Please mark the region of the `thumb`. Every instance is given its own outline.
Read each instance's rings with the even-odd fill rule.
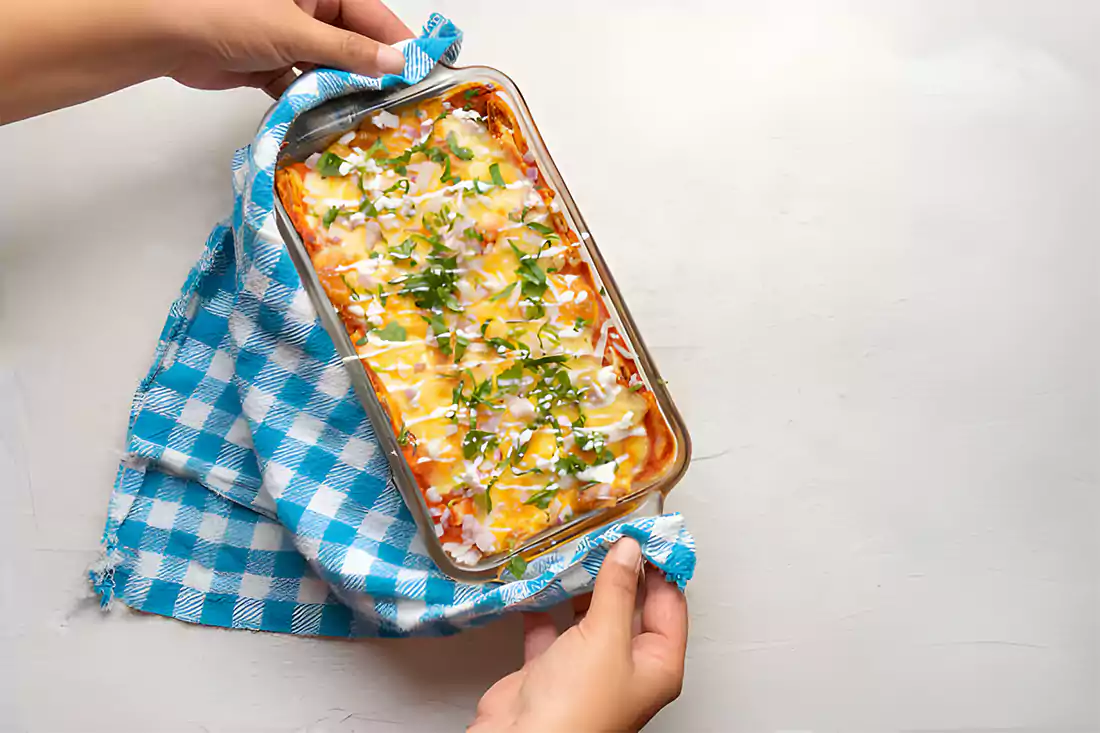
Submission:
[[[627,649],[632,636],[632,625],[638,585],[638,578],[642,563],[641,549],[637,541],[629,537],[623,537],[609,551],[597,576],[590,607],[587,614],[581,623],[601,638],[616,646],[620,645]]]
[[[404,67],[404,57],[400,51],[362,35],[333,26],[304,15],[300,21],[294,24],[287,40],[288,50],[295,63],[312,63],[376,77],[386,74],[402,74]]]

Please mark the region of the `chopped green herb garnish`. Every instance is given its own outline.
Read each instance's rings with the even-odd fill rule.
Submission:
[[[457,332],[454,337],[454,362],[457,363],[461,360],[469,344],[468,338]]]
[[[364,198],[360,205],[359,210],[369,217],[377,217],[379,213],[374,204],[369,198]]]
[[[380,161],[381,165],[390,166],[400,175],[403,176],[407,175],[407,166],[410,161],[414,151],[411,148],[400,155],[395,157],[387,158]]]
[[[644,388],[644,384],[642,383],[638,383],[640,384],[633,385],[629,388],[631,392],[635,392],[635,393],[643,389]]]
[[[389,253],[393,259],[411,259],[415,251],[415,242],[411,237],[406,239],[400,244],[389,248]],[[415,260],[411,264],[415,265]]]
[[[399,190],[403,191],[407,195],[410,188],[410,183],[407,178],[403,178],[394,183],[393,185],[383,191],[383,194],[387,194]]]
[[[386,305],[387,299],[388,297],[383,288],[383,286],[379,283],[377,293],[379,301],[383,307]]]
[[[606,436],[598,431],[588,431],[581,428],[577,430],[576,426],[574,434],[577,446],[582,450],[597,452],[603,450],[606,444]]]
[[[523,377],[523,366],[517,361],[510,367],[500,373],[497,377],[497,388],[498,392],[505,392],[514,390],[518,390]]]
[[[545,357],[520,359],[517,363],[535,373],[536,380],[529,393],[535,400],[535,404],[540,416],[538,421],[547,425],[558,434],[559,444],[561,439],[560,429],[557,418],[550,412],[559,407],[579,407],[578,403],[583,397],[586,390],[575,386],[570,379],[568,371],[561,365],[570,358],[565,355],[549,355]]]
[[[515,556],[507,563],[506,568],[513,576],[517,580],[521,580],[529,564],[520,555]]]
[[[324,216],[322,222],[327,229],[335,220],[341,213],[341,208],[333,206],[329,209]]]
[[[473,152],[468,148],[460,146],[453,130],[447,134],[446,140],[452,153],[461,160],[471,160],[474,156]]]
[[[319,174],[323,177],[329,177],[340,176],[340,166],[347,162],[336,154],[329,151],[324,153],[319,160],[316,168]]]
[[[384,153],[388,152],[386,147],[381,137],[378,137],[366,152],[367,158],[373,158],[375,154],[380,152]]]
[[[605,287],[601,285],[601,286],[598,291],[601,296],[606,296],[607,294]]]
[[[433,231],[431,226],[427,221],[426,214],[424,220],[425,228],[433,232],[429,237],[415,232],[410,234],[411,237],[427,244],[433,249],[433,255],[451,254],[453,252],[444,245],[441,237]]]
[[[440,315],[432,314],[430,317],[420,316],[429,326],[436,340],[436,344],[442,354],[448,356],[452,355],[453,351],[452,336],[447,326]],[[456,363],[459,356],[455,358]],[[463,346],[463,351],[465,350],[465,346]]]
[[[444,169],[439,180],[443,183],[448,185],[455,184],[462,180],[457,176],[452,174],[451,165],[451,158],[447,156],[444,160]]]
[[[580,331],[592,324],[590,320],[582,317],[578,317],[575,322],[573,326],[575,330]]]
[[[487,516],[492,510],[492,504],[491,491],[492,485],[495,481],[485,488],[485,491],[480,494],[475,495],[474,499],[476,503],[482,506]]]
[[[457,256],[444,257],[433,254],[427,258],[427,267],[423,270],[391,281],[395,284],[400,283],[402,287],[399,293],[413,296],[417,307],[439,313],[445,308],[457,313],[463,310],[454,294],[456,289]],[[412,235],[418,239],[420,235]]]
[[[516,286],[516,281],[508,284],[505,288],[495,295],[489,298],[490,302],[498,301],[508,297]]]
[[[480,88],[475,87],[470,89],[469,89],[464,92],[464,97],[466,100],[470,100],[474,97],[480,95]]]
[[[345,274],[340,273],[340,278],[343,283],[348,290],[351,296],[357,298],[358,294],[356,289],[350,282]]]
[[[499,164],[493,163],[489,168],[490,175],[494,184],[499,187],[505,187],[506,184],[501,174]]]
[[[433,146],[430,146],[423,149],[423,152],[428,159],[438,164],[442,164],[449,158],[444,151]]]
[[[536,232],[544,236],[556,235],[552,227],[536,222],[527,222],[526,226]]]
[[[538,255],[533,257],[526,255],[509,240],[510,245],[520,262],[516,272],[520,281],[523,295],[530,300],[541,299],[548,287],[546,273],[538,264]]]
[[[452,400],[456,409],[447,417],[457,421],[457,411],[459,406],[465,405],[469,412],[469,422],[472,430],[476,425],[478,407],[482,405],[489,406],[489,398],[492,391],[493,381],[491,377],[479,384],[470,369],[466,369],[459,377],[458,381],[452,391]],[[465,391],[465,383],[467,375],[471,383],[471,388],[468,396]]]
[[[553,346],[558,346],[561,342],[557,329],[548,321],[540,327],[536,334],[537,339],[539,343],[540,348],[545,348],[543,344],[543,339],[544,333],[548,342]]]
[[[535,492],[523,502],[527,505],[533,505],[541,509],[546,509],[558,493],[559,488],[546,488]]]
[[[486,451],[498,445],[498,439],[494,433],[478,430],[469,430],[463,438],[462,443],[463,455],[466,460],[471,460],[480,455],[484,455]]]
[[[558,459],[554,465],[555,470],[564,472],[570,474],[575,474],[580,472],[589,467],[588,463],[575,454],[567,454]]]
[[[521,446],[516,447],[514,446],[508,461],[510,465],[515,466],[522,460],[531,444],[531,440],[529,440]]]
[[[516,345],[505,339],[497,337],[490,337],[485,339],[485,343],[495,350],[496,350],[498,354],[503,355],[509,351],[516,350]]]
[[[396,322],[392,322],[376,332],[381,339],[392,342],[401,342],[405,341],[407,336],[406,329]]]
[[[464,230],[463,235],[466,238],[470,240],[477,240],[481,242],[485,242],[484,236],[475,227],[471,226]]]
[[[451,341],[451,336],[449,332],[436,336],[436,342],[437,346],[444,355],[449,356],[453,353]]]
[[[549,355],[536,358],[530,358],[522,360],[522,365],[527,368],[535,369],[550,364],[563,364],[569,360],[569,356],[562,354],[556,355]]]
[[[430,316],[420,316],[429,326],[435,335],[443,334],[448,332],[448,329],[441,316],[434,314]]]
[[[411,438],[411,434],[406,426],[402,426],[402,428],[397,438],[398,445],[404,446],[408,445]]]

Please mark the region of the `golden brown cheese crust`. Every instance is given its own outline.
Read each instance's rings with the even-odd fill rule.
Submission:
[[[462,562],[505,551],[538,532],[595,507],[607,506],[663,474],[675,458],[675,440],[622,335],[613,323],[590,267],[578,254],[579,241],[561,213],[506,102],[489,86],[467,85],[440,99],[394,110],[395,117],[371,118],[325,151],[330,158],[286,166],[276,172],[276,190],[352,340],[428,504],[445,548]],[[449,303],[419,303],[422,294],[408,284],[441,262],[451,274]],[[541,389],[560,389],[571,396],[548,407]],[[358,212],[346,204],[352,180],[362,194]],[[441,418],[428,407],[448,407],[454,408]],[[490,399],[484,404],[473,397],[483,387]],[[468,225],[460,236],[454,233],[455,221]],[[409,383],[410,370],[427,378]],[[519,388],[507,377],[522,374]],[[428,325],[419,325],[410,310]]]

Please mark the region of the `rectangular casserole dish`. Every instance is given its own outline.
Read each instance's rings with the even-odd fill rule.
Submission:
[[[634,516],[660,513],[664,496],[685,473],[690,457],[689,436],[594,242],[556,168],[513,81],[492,68],[440,66],[419,85],[392,92],[364,92],[333,100],[300,116],[289,129],[276,176],[276,221],[307,291],[345,364],[431,557],[447,575],[468,582],[499,580],[507,568],[516,576],[532,558],[602,526]]]

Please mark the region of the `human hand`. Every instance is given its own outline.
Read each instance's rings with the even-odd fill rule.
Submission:
[[[167,75],[186,85],[203,89],[221,89],[240,86],[260,87],[277,98],[295,78],[292,67],[330,66],[370,76],[401,73],[404,66],[403,54],[387,45],[414,35],[380,0],[234,0],[228,4],[221,0],[166,0],[163,5],[174,6],[174,18],[178,19],[180,35],[187,51]]]
[[[189,86],[211,90],[254,85],[278,97],[295,78],[291,67],[330,66],[372,76],[403,71],[403,54],[388,45],[412,36],[411,31],[379,0],[26,0],[22,2],[0,2],[0,112],[1,124],[82,102],[149,79],[168,75]]]
[[[680,591],[651,566],[646,574],[640,619],[636,618],[638,579],[643,565],[638,542],[625,537],[612,548],[598,574],[588,613],[559,637],[549,613],[525,613],[525,663],[522,669],[498,681],[480,700],[476,718],[467,733],[617,733],[640,730],[656,713],[679,695],[682,685],[688,625],[686,600]]]

